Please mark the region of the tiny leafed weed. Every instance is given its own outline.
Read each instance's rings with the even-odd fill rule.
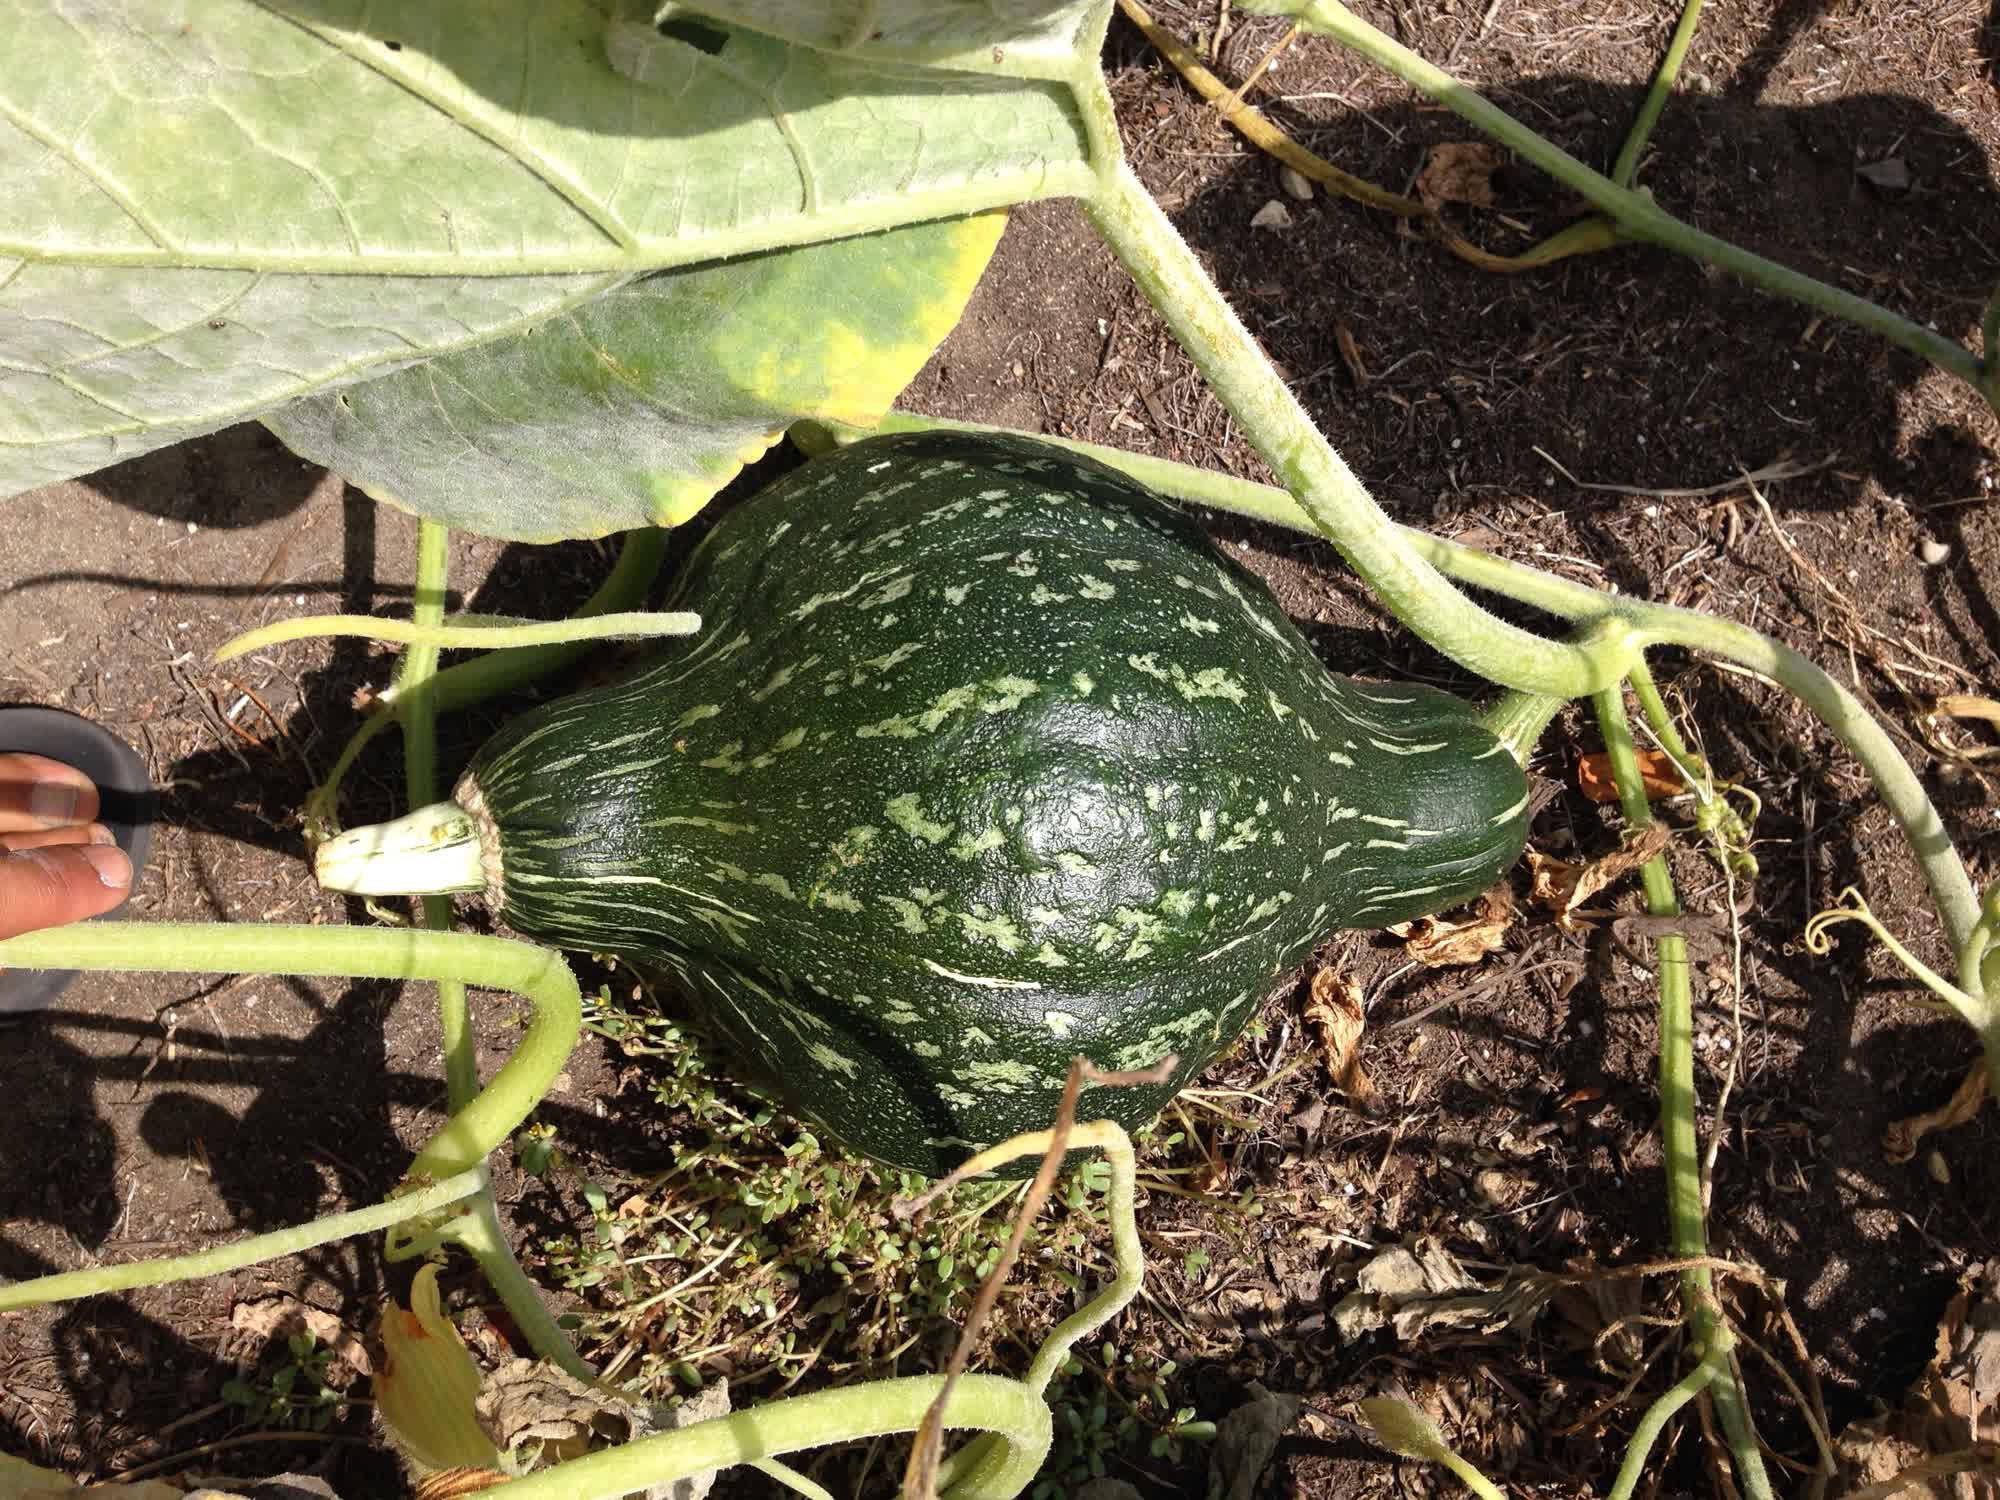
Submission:
[[[274,1370],[250,1380],[235,1377],[224,1382],[220,1395],[228,1406],[239,1409],[242,1422],[248,1426],[317,1431],[325,1430],[348,1397],[328,1384],[326,1379],[334,1354],[310,1333],[298,1332],[287,1337],[287,1361]]]
[[[682,1392],[726,1372],[734,1390],[786,1390],[814,1370],[851,1380],[865,1365],[912,1370],[941,1364],[976,1291],[1001,1256],[1025,1183],[975,1180],[954,1190],[917,1224],[895,1216],[892,1201],[923,1191],[926,1179],[854,1158],[729,1081],[687,1026],[651,1010],[641,991],[622,1002],[605,989],[586,1002],[585,1026],[646,1064],[646,1088],[673,1141],[670,1166],[644,1179],[579,1187],[592,1220],[579,1234],[545,1241],[543,1255],[562,1285],[585,1296],[593,1309],[576,1323],[584,1343],[612,1379],[650,1397]],[[994,1344],[1032,1351],[1047,1326],[1066,1314],[1068,1296],[1110,1274],[1104,1222],[1108,1168],[1094,1157],[1069,1170],[1027,1245],[1047,1273],[1043,1282],[1004,1299],[991,1331]]]
[[[1205,1442],[1214,1435],[1214,1423],[1198,1420],[1196,1408],[1172,1403],[1179,1366],[1174,1361],[1122,1350],[1108,1341],[1087,1351],[1071,1353],[1050,1386],[1049,1399],[1056,1418],[1054,1448],[1031,1493],[1031,1500],[1061,1500],[1092,1480],[1120,1474],[1130,1478],[1149,1476],[1157,1487],[1169,1483],[1163,1471],[1186,1461],[1188,1444]]]

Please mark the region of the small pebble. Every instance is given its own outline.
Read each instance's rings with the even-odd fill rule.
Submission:
[[[1314,194],[1313,182],[1296,169],[1288,165],[1280,166],[1279,175],[1280,183],[1286,193],[1296,200],[1303,202],[1311,200]]]
[[[1933,1180],[1940,1185],[1950,1186],[1951,1175],[1947,1162],[1940,1151],[1933,1149],[1926,1154],[1925,1166],[1928,1173]]]
[[[1292,215],[1281,201],[1272,198],[1249,220],[1252,228],[1282,231],[1290,229],[1293,224]]]
[[[1942,563],[1950,556],[1951,548],[1949,544],[1933,538],[1924,540],[1919,547],[1919,558],[1925,566],[1936,566]]]

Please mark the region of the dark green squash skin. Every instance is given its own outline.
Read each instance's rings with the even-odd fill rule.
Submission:
[[[1333,928],[1389,925],[1476,896],[1515,861],[1525,841],[1527,789],[1521,768],[1460,699],[1419,685],[1369,685],[1329,675],[1258,580],[1218,552],[1190,518],[1109,468],[1023,439],[928,433],[876,438],[808,464],[722,519],[683,572],[675,604],[701,612],[704,628],[623,682],[553,702],[510,724],[481,749],[460,796],[497,830],[501,915],[521,933],[565,947],[615,953],[675,977],[787,1108],[882,1162],[937,1175],[979,1146],[1049,1124],[1072,1056],[1122,1070],[1180,1057],[1169,1084],[1088,1093],[1079,1113],[1141,1124],[1236,1037],[1283,977]]]

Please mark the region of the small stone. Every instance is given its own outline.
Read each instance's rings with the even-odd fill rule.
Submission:
[[[1934,538],[1923,540],[1918,549],[1921,562],[1927,566],[1936,566],[1941,564],[1950,556],[1951,548],[1949,544]]]
[[[1286,193],[1296,200],[1303,202],[1312,200],[1314,193],[1314,187],[1312,181],[1294,167],[1282,165],[1279,172],[1280,183]]]
[[[1292,214],[1280,200],[1272,199],[1256,212],[1250,221],[1251,228],[1279,231],[1289,230],[1293,224]]]
[[[1949,1186],[1951,1182],[1951,1175],[1949,1167],[1942,1153],[1934,1148],[1928,1152],[1925,1158],[1925,1167],[1932,1180],[1942,1186]]]

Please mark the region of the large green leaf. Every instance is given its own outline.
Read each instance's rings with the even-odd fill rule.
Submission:
[[[813,48],[844,53],[929,59],[970,68],[1006,69],[1011,54],[1017,69],[1024,58],[1045,64],[1074,41],[1091,0],[684,0],[665,0],[653,10],[671,26],[675,17],[695,12]]]
[[[956,322],[999,237],[1003,215],[991,213],[645,277],[552,320],[532,333],[449,356],[342,391],[323,393],[266,415],[265,420],[296,452],[336,470],[378,497],[459,528],[531,542],[601,534],[647,524],[678,525],[802,416],[873,426]]]
[[[1087,187],[1086,148],[1074,94],[1063,83],[958,74],[817,52],[718,25],[691,41],[629,22],[614,0],[417,0],[390,7],[349,0],[0,0],[0,495],[220,426],[313,391],[539,325],[638,273],[954,215]]]

